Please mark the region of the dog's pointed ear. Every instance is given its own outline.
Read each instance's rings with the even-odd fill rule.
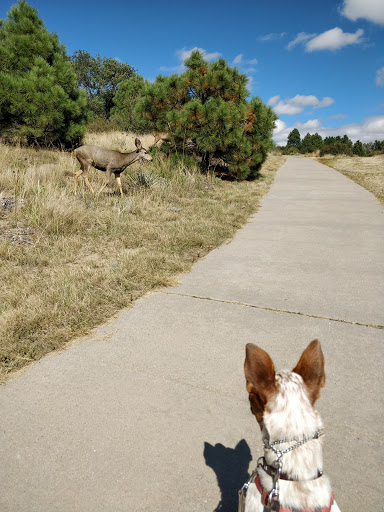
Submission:
[[[264,407],[270,394],[275,392],[275,370],[273,362],[268,353],[256,345],[250,343],[246,345],[246,356],[244,365],[244,369],[246,380],[246,386],[249,394],[261,399],[260,405]]]
[[[325,384],[325,361],[319,340],[314,339],[303,352],[299,361],[293,371],[301,376],[307,388],[311,404],[313,405],[320,395],[320,390]]]

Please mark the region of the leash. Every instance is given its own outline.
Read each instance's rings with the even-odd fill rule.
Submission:
[[[264,457],[259,458],[255,469],[248,480],[239,491],[239,503],[238,512],[245,512],[245,501],[248,488],[251,483],[255,483],[261,495],[262,502],[267,512],[277,512],[280,510],[279,495],[280,490],[279,483],[280,479],[292,481],[298,481],[290,477],[282,472],[282,457],[287,453],[296,449],[311,440],[317,439],[324,434],[323,429],[318,429],[312,436],[304,437],[301,439],[295,438],[288,440],[280,440],[271,442],[267,439],[263,440],[265,449],[270,449],[275,453],[276,457],[271,466],[267,464]],[[270,492],[265,491],[261,484],[259,474],[259,468],[266,472],[272,479],[272,488]],[[295,444],[283,450],[279,450],[276,446],[286,443],[292,443],[293,441]],[[310,480],[316,479],[322,476],[321,469],[316,476]],[[333,498],[331,504],[333,503]]]

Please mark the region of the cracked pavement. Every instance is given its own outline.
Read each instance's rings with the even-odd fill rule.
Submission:
[[[263,450],[259,430],[249,408],[243,372],[245,344],[252,341],[268,351],[278,368],[293,368],[308,342],[319,337],[326,359],[327,382],[317,406],[325,423],[324,460],[340,510],[375,512],[382,504],[383,423],[384,259],[384,211],[374,196],[342,175],[310,159],[291,157],[280,170],[260,209],[231,242],[215,250],[197,263],[191,273],[182,276],[178,286],[150,294],[63,352],[46,357],[0,388],[0,506],[2,512],[67,511],[237,511],[237,492]]]

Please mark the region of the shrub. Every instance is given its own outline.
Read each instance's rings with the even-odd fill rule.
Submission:
[[[299,154],[299,152],[300,152],[298,148],[294,146],[287,146],[282,150],[283,155],[292,155]]]
[[[120,126],[113,120],[107,119],[103,117],[98,117],[91,120],[87,125],[87,131],[94,133],[102,133],[107,132],[120,131]]]
[[[353,152],[352,149],[349,144],[348,144],[341,142],[332,142],[334,143],[326,144],[324,145],[320,152],[320,156],[324,156],[325,154],[329,154],[334,155],[343,154],[349,156],[353,156]]]

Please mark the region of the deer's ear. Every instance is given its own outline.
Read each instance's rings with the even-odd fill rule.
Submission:
[[[137,138],[135,138],[135,144],[137,148],[137,149],[141,149],[142,145],[140,140]]]
[[[269,396],[276,393],[275,371],[273,362],[269,355],[262,349],[256,345],[250,343],[246,345],[246,356],[244,366],[247,390],[250,395],[250,398],[256,402],[258,407],[263,409],[268,400]]]
[[[320,395],[320,390],[325,384],[325,361],[319,340],[314,339],[303,352],[299,361],[293,371],[301,376],[306,386],[311,403],[313,405]]]

